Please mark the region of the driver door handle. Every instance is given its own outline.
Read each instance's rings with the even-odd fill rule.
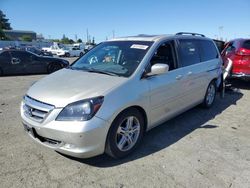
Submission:
[[[187,74],[189,76],[193,74],[190,70]]]

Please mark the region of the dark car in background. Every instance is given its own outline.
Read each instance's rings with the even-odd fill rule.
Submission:
[[[56,71],[69,65],[69,62],[65,60],[57,58],[40,56],[30,52],[21,50],[5,50],[1,52],[0,53],[0,75],[11,75],[28,74],[49,73],[55,72]]]
[[[224,49],[222,52],[222,57],[225,64],[226,67],[229,59],[232,61],[232,67],[230,73],[230,77],[233,78],[241,78],[246,80],[250,80],[250,39],[235,39],[231,41],[230,41],[226,44]]]
[[[52,57],[54,55],[50,52],[43,51],[37,48],[32,46],[27,46],[29,47],[25,47],[24,50],[34,53],[41,56],[48,56]]]

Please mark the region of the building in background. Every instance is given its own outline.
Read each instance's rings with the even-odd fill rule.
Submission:
[[[31,31],[17,30],[3,30],[4,33],[9,40],[22,41],[31,41],[36,40],[36,36],[37,36],[36,32]]]

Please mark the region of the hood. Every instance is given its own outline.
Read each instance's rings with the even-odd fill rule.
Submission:
[[[64,107],[68,104],[77,101],[85,99],[104,95],[107,92],[113,88],[119,85],[127,80],[127,78],[94,73],[85,72],[76,70],[66,69],[62,69],[58,71],[43,78],[30,87],[27,93],[27,95],[39,101],[50,104],[54,105],[57,107]]]

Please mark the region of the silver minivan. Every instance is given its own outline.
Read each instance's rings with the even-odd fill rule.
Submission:
[[[222,59],[214,42],[203,35],[192,33],[179,33],[174,35],[141,35],[133,37],[118,38],[103,42],[95,47],[68,67],[49,75],[38,81],[30,87],[23,99],[21,106],[21,116],[24,127],[29,136],[43,145],[70,156],[86,158],[105,153],[116,158],[124,157],[133,151],[141,141],[145,132],[158,125],[197,105],[201,104],[205,107],[210,107],[214,102],[217,90],[221,82],[222,72]]]

